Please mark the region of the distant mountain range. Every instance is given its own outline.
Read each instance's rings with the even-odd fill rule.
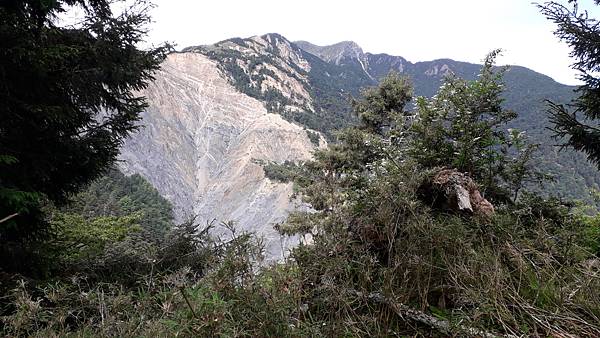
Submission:
[[[392,70],[411,78],[416,95],[433,96],[447,74],[453,73],[467,79],[474,79],[480,70],[480,65],[445,59],[413,63],[399,56],[365,53],[355,42],[347,41],[328,46],[317,46],[305,41],[292,42],[277,33],[260,36],[228,39],[211,45],[193,46],[169,55],[155,81],[145,92],[150,104],[143,117],[144,128],[125,144],[122,152],[123,170],[128,173],[140,173],[153,183],[162,194],[174,204],[180,219],[191,213],[198,214],[201,218],[238,221],[241,227],[266,234],[272,251],[278,254],[281,245],[271,227],[272,223],[284,220],[287,211],[299,206],[289,200],[292,186],[270,181],[264,175],[260,163],[306,160],[312,150],[335,141],[335,131],[356,123],[356,117],[351,113],[350,98],[359,96],[361,88],[374,85]],[[541,169],[557,177],[555,181],[545,185],[544,189],[560,196],[591,200],[588,188],[597,188],[600,180],[597,170],[580,154],[568,151],[559,152],[548,131],[544,99],[568,103],[573,97],[573,87],[558,83],[549,77],[520,66],[512,66],[505,76],[505,106],[520,114],[510,127],[526,131],[532,142],[541,144],[539,160]]]

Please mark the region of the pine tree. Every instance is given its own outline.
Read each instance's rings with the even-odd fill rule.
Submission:
[[[508,199],[509,192],[513,200],[518,197],[518,192],[528,183],[542,179],[531,164],[532,155],[538,146],[527,143],[524,132],[506,128],[507,124],[517,117],[517,113],[503,108],[503,99],[502,94],[504,90],[503,76],[507,67],[495,67],[495,61],[501,50],[494,50],[486,58],[476,81],[468,81],[453,75],[447,77],[436,95],[432,98],[419,97],[416,101],[417,107],[414,120],[409,129],[411,136],[407,154],[416,160],[421,167],[428,169],[446,167],[467,173],[480,184],[482,189],[494,198]]]
[[[144,1],[138,1],[120,14],[113,14],[109,0],[30,0],[22,1],[0,1],[0,113],[0,204],[0,218],[16,215],[0,224],[0,231],[5,237],[29,235],[37,225],[39,199],[44,196],[52,201],[60,203],[69,195],[104,172],[115,161],[124,138],[136,129],[140,114],[146,106],[146,100],[135,92],[145,87],[167,52],[168,46],[143,50],[138,47],[145,37],[145,26],[149,21],[148,10],[152,7]],[[71,26],[60,26],[57,16],[74,7],[82,9],[86,16],[78,23]]]
[[[554,136],[558,139],[567,139],[562,147],[569,147],[587,154],[588,159],[600,167],[600,128],[596,122],[600,116],[600,78],[597,74],[600,69],[600,22],[594,18],[590,18],[587,11],[580,11],[576,0],[570,0],[571,8],[553,1],[538,5],[543,15],[558,25],[555,35],[568,44],[571,49],[571,56],[576,60],[572,67],[580,73],[579,79],[585,83],[578,87],[576,91],[580,96],[569,105],[560,104],[553,102],[549,102],[549,111]],[[596,5],[600,4],[600,0],[594,0]]]

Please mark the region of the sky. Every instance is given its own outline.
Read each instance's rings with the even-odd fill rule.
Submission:
[[[156,44],[165,41],[176,43],[177,50],[192,45],[208,44],[234,37],[247,37],[269,33],[278,33],[292,41],[305,40],[318,45],[327,45],[346,40],[352,40],[359,44],[365,52],[399,55],[413,62],[449,58],[460,61],[479,63],[489,51],[500,47],[504,52],[498,63],[521,65],[550,76],[559,82],[567,84],[579,84],[575,72],[569,68],[573,61],[569,56],[569,48],[553,35],[554,24],[542,16],[534,4],[528,0],[381,0],[302,0],[225,0],[209,1],[187,0],[154,0],[156,6],[151,12],[154,23],[150,24],[148,42]],[[600,11],[592,5],[593,0],[580,0],[580,8],[589,9],[591,17],[600,18]]]

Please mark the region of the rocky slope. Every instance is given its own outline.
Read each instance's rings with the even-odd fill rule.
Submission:
[[[255,230],[266,237],[270,256],[278,257],[282,253],[280,239],[272,228],[272,224],[282,220],[294,204],[290,200],[292,184],[275,183],[265,178],[263,169],[255,160],[262,160],[282,162],[286,160],[295,161],[308,159],[315,146],[303,128],[284,120],[280,115],[268,113],[263,103],[236,90],[214,61],[200,53],[172,53],[165,61],[154,82],[145,90],[150,106],[143,115],[143,128],[125,143],[121,156],[122,161],[121,169],[126,173],[140,173],[150,181],[165,197],[173,203],[179,220],[195,213],[201,223],[215,219],[219,221],[236,221],[244,230]]]

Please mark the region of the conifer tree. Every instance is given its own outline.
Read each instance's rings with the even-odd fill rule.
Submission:
[[[579,78],[584,84],[578,87],[576,91],[580,96],[569,105],[565,105],[549,101],[549,113],[553,131],[556,138],[566,140],[562,147],[570,147],[587,155],[588,159],[600,167],[600,128],[597,121],[600,117],[600,78],[597,74],[600,70],[600,22],[596,19],[590,18],[587,11],[580,11],[576,0],[569,0],[570,7],[553,1],[538,5],[543,15],[558,25],[555,34],[571,48],[571,56],[576,60],[572,66],[579,74]],[[600,0],[594,0],[595,5],[600,4]]]
[[[105,171],[115,161],[124,138],[136,129],[140,114],[146,106],[146,100],[135,92],[145,87],[167,52],[168,46],[143,50],[138,47],[145,37],[145,26],[149,21],[148,11],[151,6],[144,1],[137,1],[121,13],[113,13],[112,1],[104,0],[7,0],[0,3],[0,113],[0,218],[10,217],[0,223],[0,231],[4,237],[29,235],[37,223],[39,199],[43,196],[60,203],[67,196]],[[71,8],[83,9],[84,17],[80,22],[70,26],[61,25],[57,17]]]

